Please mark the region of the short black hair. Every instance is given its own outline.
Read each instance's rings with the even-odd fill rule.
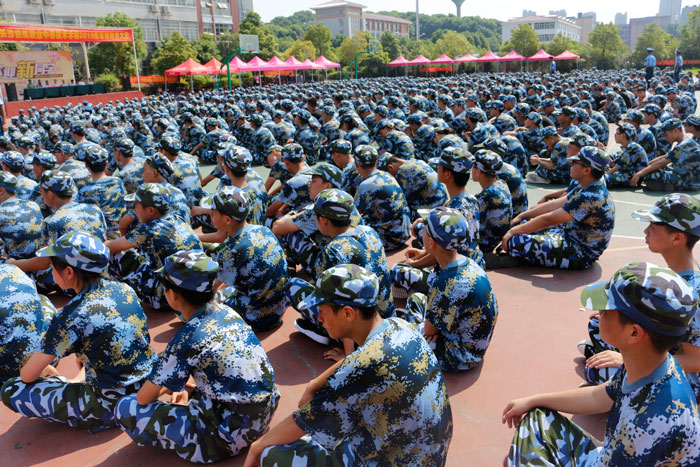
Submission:
[[[202,291],[194,291],[182,288],[164,279],[161,280],[165,289],[171,290],[179,294],[184,301],[193,306],[198,308],[207,304],[214,298],[215,293],[213,289],[208,291],[200,292]]]
[[[660,334],[643,326],[642,327],[649,336],[651,344],[656,352],[660,354],[664,354],[681,342],[683,335],[675,336],[671,336]],[[619,321],[622,325],[629,324],[639,324],[620,311],[617,312]]]
[[[333,226],[341,228],[342,227],[347,227],[351,225],[351,219],[343,220],[339,220],[327,218]]]
[[[106,171],[107,163],[106,161],[102,162],[94,162],[88,161],[86,160],[85,162],[89,170],[94,173],[98,173]]]
[[[99,273],[88,271],[83,270],[73,266],[58,257],[52,256],[50,259],[53,268],[59,271],[63,271],[68,267],[72,268],[80,283],[84,285],[88,285],[93,283],[102,278],[102,275]]]
[[[591,170],[591,174],[594,178],[596,180],[600,180],[603,176],[606,173],[602,170],[598,169],[590,167],[589,167]]]
[[[462,173],[458,172],[450,171],[453,175],[453,179],[455,184],[459,187],[465,187],[469,181],[470,179],[470,172],[464,172]]]
[[[378,309],[376,305],[374,306],[362,306],[358,307],[354,306],[352,308],[358,309],[363,320],[369,320],[374,318],[374,316],[378,313]],[[331,307],[334,314],[337,314],[338,312],[345,305],[340,305],[332,303],[328,303]]]
[[[242,177],[247,175],[247,170],[241,171],[234,171],[232,168],[231,171],[234,177]]]
[[[662,225],[666,228],[669,233],[680,233],[684,235],[686,239],[686,247],[691,250],[692,250],[695,245],[700,239],[700,237],[687,232],[681,230],[666,223],[656,223]]]

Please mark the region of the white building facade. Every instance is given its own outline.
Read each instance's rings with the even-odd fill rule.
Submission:
[[[518,18],[514,18],[502,23],[502,42],[509,41],[513,30],[518,28],[523,24],[528,24],[534,29],[541,43],[549,43],[559,34],[579,42],[581,38],[581,27],[568,19],[557,16],[541,16],[532,15]]]

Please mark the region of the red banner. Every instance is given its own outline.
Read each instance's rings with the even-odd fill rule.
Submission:
[[[452,67],[448,66],[444,66],[442,67],[436,67],[420,68],[419,71],[422,72],[447,72],[452,71]]]
[[[131,29],[96,29],[74,28],[61,28],[38,26],[30,26],[7,24],[0,24],[0,42],[91,42],[95,43],[104,42],[133,42],[133,35]]]
[[[662,66],[671,66],[675,65],[675,60],[673,59],[669,59],[671,60],[662,60],[657,62],[657,65]],[[700,59],[687,59],[689,60],[684,59],[683,63],[684,67],[686,65],[700,65]]]
[[[140,76],[140,80],[141,84],[156,84],[165,83],[165,77],[161,75],[155,75],[151,76]],[[178,83],[178,77],[176,76],[167,76],[167,83]],[[131,86],[135,86],[138,84],[138,80],[136,76],[129,76]]]

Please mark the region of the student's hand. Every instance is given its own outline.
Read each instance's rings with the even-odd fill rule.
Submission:
[[[339,348],[336,347],[323,353],[324,359],[333,361],[337,362],[344,359],[346,355],[343,349]]]
[[[607,350],[591,356],[586,362],[587,367],[595,369],[612,367],[617,368],[621,366],[623,362],[621,354],[618,352]]]
[[[605,145],[601,144],[603,143],[599,141],[597,143],[597,147],[603,150],[604,151],[606,151],[606,149]]]
[[[631,187],[637,187],[638,184],[641,177],[637,174],[635,174],[630,180],[629,182]]]
[[[298,402],[298,407],[300,408],[306,404],[308,402],[313,399],[313,398],[315,394],[316,390],[311,384],[307,384],[306,388],[305,388],[304,392]]]
[[[174,392],[171,394],[171,398],[170,402],[171,404],[182,405],[187,405],[188,403],[189,394],[187,390],[185,390],[178,392]]]
[[[589,320],[594,319],[599,319],[600,315],[600,311],[595,311],[589,316]],[[585,309],[581,309],[584,310],[585,312]]]
[[[516,216],[511,220],[511,224],[509,225],[514,226],[519,225],[524,220],[522,214],[522,213]]]
[[[190,208],[190,213],[192,217],[194,217],[202,215],[206,215],[210,214],[210,210],[197,206],[193,206],[195,207]]]
[[[538,165],[540,160],[539,156],[535,155],[531,155],[533,156],[530,156],[530,163],[533,165]]]
[[[260,448],[256,441],[252,443],[249,449],[244,462],[244,467],[258,467],[260,464],[260,457],[264,448]]]
[[[524,398],[520,399],[516,399],[509,402],[503,410],[502,419],[503,424],[507,423],[509,428],[517,426],[521,419],[528,411],[532,409],[530,399],[528,398]]]
[[[424,334],[423,336],[427,343],[436,343],[437,339],[439,338],[439,334],[434,334],[430,335]]]
[[[40,375],[40,377],[47,378],[45,377],[55,376],[59,376],[59,373],[55,367],[51,365],[47,365],[42,371]]]
[[[514,235],[510,229],[504,236],[502,239],[500,246],[501,250],[506,253],[508,252],[508,242]]]

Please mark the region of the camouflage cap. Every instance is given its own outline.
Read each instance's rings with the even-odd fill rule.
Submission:
[[[474,165],[483,172],[490,175],[495,175],[501,169],[503,162],[500,156],[496,153],[487,149],[479,149],[474,155]]]
[[[618,132],[625,135],[630,141],[635,141],[637,136],[637,130],[632,124],[628,123],[619,123],[618,126]]]
[[[669,131],[675,129],[681,129],[682,127],[682,123],[680,119],[676,118],[670,118],[666,120],[661,124],[661,131],[664,132]]]
[[[7,192],[12,193],[16,193],[17,184],[17,180],[15,176],[8,172],[0,171],[0,188],[4,188]]]
[[[65,141],[62,141],[58,143],[53,147],[54,152],[58,151],[67,154],[74,154],[74,145],[70,143]]]
[[[657,119],[661,114],[661,109],[658,105],[654,104],[648,104],[641,110],[646,113],[654,115]]]
[[[114,148],[118,150],[123,154],[127,156],[131,156],[134,152],[135,143],[129,138],[122,137],[117,139],[114,143]]]
[[[386,128],[391,129],[395,128],[394,127],[394,123],[390,120],[386,118],[385,118],[377,122],[375,126],[375,130],[378,131]]]
[[[277,144],[271,145],[268,149],[269,152],[275,151],[281,153],[283,149],[281,145]]]
[[[584,146],[578,154],[567,159],[570,161],[576,161],[587,167],[598,170],[605,171],[610,163],[610,156],[601,149],[595,146]]]
[[[313,293],[305,297],[298,306],[298,310],[306,310],[314,306],[325,304],[334,304],[343,306],[360,307],[376,306],[378,302],[379,290],[379,281],[376,275],[363,267],[352,264],[343,264],[331,268],[321,273],[316,282]]]
[[[37,251],[36,255],[40,257],[56,257],[62,260],[71,266],[84,271],[98,273],[102,273],[106,271],[110,258],[110,251],[99,238],[84,232],[77,232],[73,231],[65,234],[58,239],[55,244],[43,248]]]
[[[70,174],[66,172],[58,170],[48,170],[43,173],[40,180],[40,187],[58,194],[71,195],[76,192],[76,186]]]
[[[577,114],[575,109],[569,106],[564,106],[561,111],[561,114],[568,117],[573,118],[575,118]]]
[[[682,193],[672,193],[663,196],[657,200],[655,204],[651,209],[645,210],[637,210],[632,213],[632,217],[637,220],[648,222],[664,223],[677,229],[695,236],[700,236],[700,202],[696,197]]]
[[[596,141],[590,136],[582,132],[578,132],[572,136],[570,140],[570,144],[574,144],[582,148],[586,146],[596,146]]]
[[[204,197],[200,202],[200,206],[206,209],[212,209],[216,210],[222,214],[230,217],[238,222],[242,222],[246,220],[250,209],[250,202],[249,197],[245,191],[233,186],[227,186],[215,193]]]
[[[351,219],[354,206],[354,200],[352,196],[342,190],[334,188],[330,188],[322,191],[318,194],[314,202],[314,212],[318,215],[333,220],[343,222]]]
[[[692,125],[696,127],[700,127],[700,115],[695,114],[687,117],[683,122],[686,125]]]
[[[583,289],[580,300],[586,308],[594,310],[617,310],[646,329],[668,336],[679,336],[684,334],[697,309],[698,299],[694,289],[678,274],[667,268],[644,262],[629,263],[616,272],[609,281],[592,284]]]
[[[240,146],[230,145],[227,149],[223,151],[223,161],[225,166],[226,166],[234,172],[246,172],[248,168],[253,163],[253,158],[248,150]]]
[[[321,177],[327,182],[331,183],[335,188],[341,188],[343,184],[344,177],[342,172],[339,168],[334,165],[322,162],[319,162],[316,166],[312,168],[311,174],[316,175]]]
[[[51,153],[44,150],[38,151],[40,152],[34,154],[32,161],[33,164],[37,164],[47,169],[52,169],[57,165],[57,160],[55,156]]]
[[[168,256],[165,260],[162,267],[156,271],[165,284],[175,286],[179,288],[196,292],[209,292],[213,290],[214,283],[219,269],[218,263],[214,261],[202,251],[198,250],[181,250],[172,255]]]
[[[337,139],[332,142],[330,147],[331,153],[351,154],[352,149],[352,144],[350,141],[342,139]]]
[[[642,124],[644,120],[644,115],[642,111],[635,109],[630,109],[626,114],[622,115],[622,119],[631,121],[637,124]]]
[[[295,143],[291,143],[286,145],[282,148],[282,159],[287,160],[291,162],[301,162],[305,155],[303,147],[299,144]]]
[[[460,212],[451,208],[439,207],[432,210],[424,219],[426,232],[434,241],[447,250],[455,250],[466,242],[467,238],[473,237],[473,232],[469,232],[469,228],[466,220]]]
[[[150,167],[156,170],[158,174],[167,180],[175,172],[175,168],[171,161],[164,155],[160,153],[152,153],[146,157],[146,161]]]
[[[484,112],[480,109],[476,107],[472,107],[465,110],[465,117],[467,117],[476,122],[482,122],[486,121],[486,118]]]
[[[7,166],[10,170],[15,172],[22,171],[24,167],[24,156],[20,153],[16,151],[7,151],[1,156],[0,161]]]
[[[558,134],[556,128],[553,126],[547,126],[541,129],[541,134],[542,138],[545,138],[549,136],[553,136]]]
[[[537,126],[541,125],[542,121],[542,117],[539,113],[532,111],[534,112],[530,112],[527,116],[527,120],[528,119],[532,120],[535,124]]]
[[[69,127],[70,131],[80,136],[85,135],[86,130],[87,126],[86,122],[80,120],[76,120],[71,123]]]
[[[161,211],[169,209],[172,198],[168,189],[164,184],[156,183],[146,183],[139,186],[136,192],[125,196],[124,200],[130,202],[132,201],[141,203],[145,207],[153,207]]]
[[[32,137],[25,135],[23,136],[22,136],[18,139],[17,144],[19,147],[27,149],[35,146],[36,144],[35,140]]]
[[[354,155],[356,163],[364,167],[374,165],[377,161],[379,157],[378,151],[374,146],[368,145],[361,145],[355,148],[355,152]]]
[[[108,161],[109,157],[107,150],[100,146],[95,144],[96,145],[91,145],[85,148],[82,155],[82,159],[89,163],[94,164],[104,163]]]
[[[503,157],[508,154],[508,148],[506,143],[499,137],[488,136],[479,147],[480,148],[488,149]]]
[[[160,147],[164,150],[170,154],[178,154],[182,146],[180,140],[170,134],[162,136],[159,141]]]
[[[473,166],[473,156],[466,150],[462,148],[452,146],[447,148],[446,148],[441,152],[438,163],[445,168],[455,173],[468,174]]]

